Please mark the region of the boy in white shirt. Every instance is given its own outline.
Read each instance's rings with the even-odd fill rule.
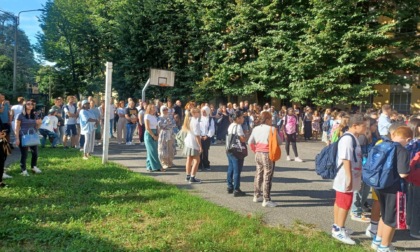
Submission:
[[[353,246],[356,242],[350,238],[348,232],[345,227],[347,216],[352,204],[353,196],[353,191],[359,189],[361,185],[362,169],[362,152],[358,138],[359,134],[365,133],[367,125],[365,120],[362,115],[351,115],[349,122],[349,130],[339,139],[337,154],[337,169],[339,169],[333,183],[333,188],[336,192],[336,200],[334,206],[334,223],[332,229],[332,236],[336,239],[342,242]]]

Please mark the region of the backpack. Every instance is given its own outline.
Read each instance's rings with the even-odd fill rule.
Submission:
[[[353,157],[357,162],[356,150],[357,142],[354,136],[350,134],[346,133],[341,136],[338,141],[331,144],[323,148],[320,153],[316,155],[315,162],[315,167],[316,173],[324,179],[334,179],[339,171],[343,164],[341,164],[337,169],[337,162],[338,146],[339,142],[343,137],[348,136],[352,137],[353,149]]]
[[[396,148],[399,144],[388,140],[384,140],[381,144],[375,145],[369,153],[367,160],[365,164],[362,168],[362,179],[367,185],[379,190],[391,187],[396,183],[399,183],[400,177],[395,170],[396,152]]]
[[[416,186],[420,186],[420,152],[417,152],[410,162],[410,172],[408,178],[407,176],[407,181],[415,185]]]
[[[279,144],[277,140],[277,131],[275,127],[271,127],[270,131],[269,140],[269,159],[274,162],[280,159],[281,157],[281,150],[279,146]]]

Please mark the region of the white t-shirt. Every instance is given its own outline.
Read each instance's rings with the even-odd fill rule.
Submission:
[[[197,150],[199,150],[200,149],[198,144],[196,140],[196,136],[200,136],[201,135],[200,126],[198,119],[194,118],[192,118],[190,124],[190,130],[187,135],[185,139],[185,147],[191,148]]]
[[[348,132],[341,138],[338,144],[337,163],[337,168],[343,163],[342,160],[351,160],[352,180],[352,191],[346,191],[346,187],[348,179],[345,175],[345,171],[343,165],[339,170],[334,180],[333,185],[333,189],[343,193],[347,193],[355,191],[360,189],[361,185],[362,169],[362,153],[361,149],[360,144],[357,138],[353,135],[355,139],[356,143],[356,152],[357,162],[354,158],[353,141],[352,137],[347,135],[352,133]]]
[[[23,105],[17,104],[18,105],[13,105],[11,108],[11,109],[13,112],[14,117],[13,120],[15,122],[18,116],[22,111],[23,109]]]
[[[149,125],[150,129],[157,129],[158,121],[156,116],[148,114],[147,113],[144,117],[144,121],[148,120],[149,121]]]
[[[56,116],[48,115],[49,116],[45,116],[40,127],[41,129],[45,129],[49,131],[54,132],[54,129],[57,129],[58,120]]]
[[[74,104],[70,105],[68,104],[63,107],[64,108],[64,112],[66,113],[70,112],[68,113],[76,114],[77,110],[76,105]],[[72,125],[76,124],[76,118],[74,117],[68,117],[66,114],[65,121],[65,125]]]
[[[245,136],[242,126],[237,124],[238,123],[232,122],[234,123],[231,123],[228,129],[228,134],[232,134],[237,133],[238,136]],[[232,131],[235,129],[235,132]]]

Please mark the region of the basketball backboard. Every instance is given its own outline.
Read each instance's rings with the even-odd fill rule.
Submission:
[[[164,87],[172,87],[174,86],[175,76],[175,72],[166,70],[158,69],[150,69],[150,85],[154,85]]]

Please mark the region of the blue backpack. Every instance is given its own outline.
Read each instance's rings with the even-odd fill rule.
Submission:
[[[395,143],[389,140],[385,140],[379,144],[374,146],[370,151],[366,162],[363,166],[362,171],[362,177],[364,182],[375,189],[383,189],[391,187],[395,184],[400,182],[400,177],[398,173],[395,168],[396,154],[396,147],[400,143]]]
[[[338,144],[341,139],[346,136],[350,136],[352,138],[353,148],[353,157],[357,162],[356,152],[357,142],[354,136],[350,134],[346,133],[340,137],[338,141],[331,144],[323,148],[321,152],[315,157],[316,173],[324,179],[334,179],[339,171],[343,164],[341,164],[337,169],[337,160]]]

